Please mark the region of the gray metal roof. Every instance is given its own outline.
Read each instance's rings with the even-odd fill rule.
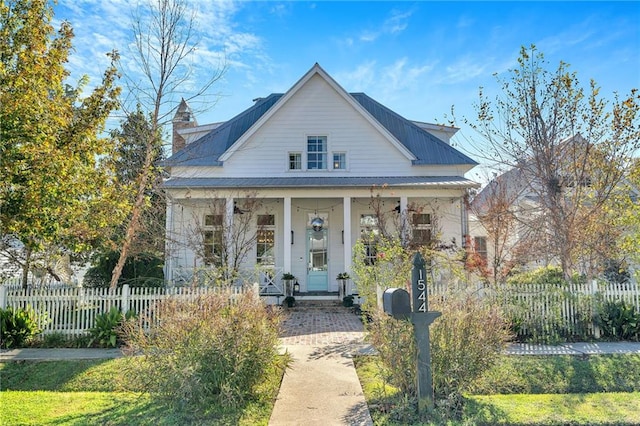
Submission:
[[[227,150],[265,113],[284,95],[280,94],[273,94],[265,98],[257,100],[255,104],[246,110],[213,130],[204,136],[188,145],[184,148],[173,155],[164,162],[164,166],[221,166],[222,162],[219,161],[219,157]]]
[[[351,93],[350,95],[371,114],[374,118],[400,141],[417,158],[412,163],[418,165],[446,165],[463,164],[475,165],[479,164],[450,145],[371,98],[363,93]]]
[[[164,187],[177,189],[186,188],[326,188],[353,187],[369,188],[374,186],[403,187],[412,187],[427,188],[431,187],[446,188],[468,188],[477,187],[478,184],[463,177],[455,176],[417,176],[363,177],[325,177],[317,176],[315,177],[252,177],[230,178],[171,178],[164,182]]]
[[[418,165],[477,165],[478,163],[428,132],[362,93],[349,94],[376,120],[400,141],[416,158],[412,163]],[[259,100],[251,107],[176,153],[163,163],[167,166],[221,166],[220,156],[226,151],[263,115],[281,98],[284,94],[272,94],[267,97]]]

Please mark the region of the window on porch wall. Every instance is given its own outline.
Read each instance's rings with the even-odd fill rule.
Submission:
[[[488,257],[487,246],[487,241],[486,237],[474,237],[474,248],[476,253],[486,262]]]
[[[257,249],[256,256],[256,264],[263,266],[275,266],[275,259],[274,255],[275,249],[275,219],[274,215],[258,215],[257,222],[258,227],[256,249]]]
[[[360,218],[360,237],[364,245],[365,251],[365,264],[370,265],[375,264],[377,256],[377,248],[379,237],[378,218],[373,214],[363,214]]]
[[[203,247],[204,261],[206,265],[212,265],[218,267],[222,267],[223,231],[222,227],[223,221],[223,215],[205,215],[204,221],[203,240]]]
[[[432,232],[431,215],[423,213],[414,213],[412,217],[412,238],[411,245],[416,247],[421,246],[429,245],[432,241]]]

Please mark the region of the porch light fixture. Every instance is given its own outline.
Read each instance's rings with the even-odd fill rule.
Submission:
[[[295,244],[294,243],[294,232],[295,231],[291,230],[291,245]]]
[[[241,215],[248,211],[242,210],[242,209],[238,207],[236,202],[234,202],[233,213],[235,214],[239,214]]]

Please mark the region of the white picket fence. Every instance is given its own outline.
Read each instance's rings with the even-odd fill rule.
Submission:
[[[31,308],[38,314],[39,324],[44,334],[60,333],[70,337],[79,337],[86,334],[95,324],[96,316],[108,312],[114,305],[124,313],[131,310],[145,319],[156,303],[170,298],[179,300],[192,301],[203,295],[212,294],[226,294],[231,302],[245,292],[251,292],[257,295],[257,286],[201,287],[149,288],[123,286],[112,291],[107,288],[62,287],[58,288],[13,288],[2,285],[0,289],[0,308]]]

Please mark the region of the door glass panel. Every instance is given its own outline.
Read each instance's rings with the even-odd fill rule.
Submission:
[[[325,229],[320,231],[314,231],[310,232],[309,247],[309,255],[310,269],[313,271],[327,271],[327,258],[326,235]]]

